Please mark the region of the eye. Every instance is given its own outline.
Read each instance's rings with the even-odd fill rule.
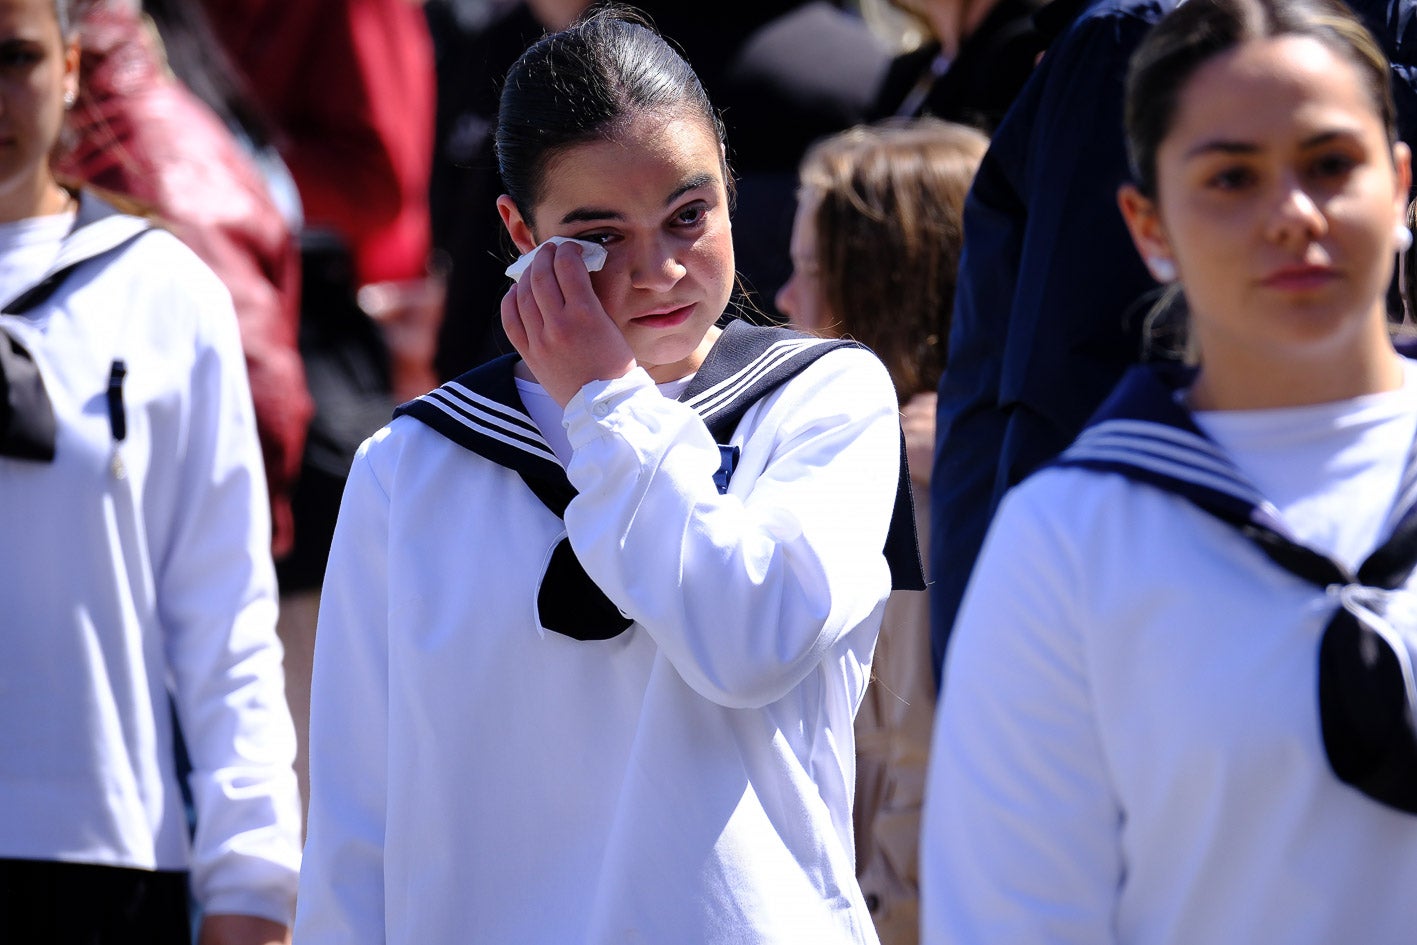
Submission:
[[[696,203],[677,210],[672,219],[673,225],[689,228],[695,227],[703,223],[708,212],[708,206],[703,203]]]
[[[595,233],[577,234],[574,238],[602,245],[607,245],[613,242],[616,238],[616,234],[609,232],[593,232]]]
[[[30,44],[19,42],[0,43],[0,68],[12,69],[17,68],[23,68],[33,65],[41,60],[42,53]]]
[[[1319,157],[1310,165],[1310,173],[1317,178],[1326,179],[1342,178],[1348,175],[1359,163],[1356,159],[1346,153],[1329,153]]]
[[[1257,176],[1250,168],[1242,165],[1225,167],[1213,173],[1207,178],[1206,186],[1213,189],[1224,191],[1239,191],[1255,183]]]

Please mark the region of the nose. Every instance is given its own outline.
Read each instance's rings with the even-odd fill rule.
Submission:
[[[775,295],[774,302],[778,311],[790,321],[795,321],[797,286],[798,279],[795,270]]]
[[[1278,201],[1273,211],[1266,235],[1273,241],[1287,248],[1302,248],[1312,241],[1326,235],[1329,225],[1322,209],[1310,194],[1295,180],[1284,181]]]
[[[630,279],[633,288],[663,292],[673,288],[688,271],[680,261],[667,239],[648,240],[631,261]]]

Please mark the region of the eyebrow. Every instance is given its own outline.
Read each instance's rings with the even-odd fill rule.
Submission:
[[[1201,143],[1187,151],[1183,157],[1190,159],[1214,153],[1238,155],[1246,155],[1258,153],[1261,149],[1258,145],[1250,142],[1216,139]],[[1320,132],[1300,142],[1300,147],[1304,149],[1320,146],[1337,139],[1353,137],[1355,132],[1344,129]]]
[[[612,210],[590,206],[575,209],[567,213],[560,221],[562,225],[607,220],[623,220],[623,214]],[[705,173],[692,176],[683,182],[666,197],[664,205],[669,206],[689,192],[712,184],[715,179],[713,175]]]

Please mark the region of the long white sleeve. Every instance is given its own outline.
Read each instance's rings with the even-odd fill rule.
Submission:
[[[614,602],[645,627],[685,681],[702,696],[727,707],[757,707],[776,701],[794,688],[842,638],[868,617],[890,591],[888,569],[881,553],[897,485],[900,434],[895,396],[886,371],[871,353],[850,349],[830,353],[758,406],[764,419],[740,445],[746,485],[719,495],[712,480],[720,452],[697,414],[691,408],[660,396],[642,370],[615,381],[588,384],[567,407],[566,422],[574,453],[567,472],[579,493],[566,510],[566,531],[587,572]]]
[[[194,896],[206,912],[252,914],[287,923],[292,919],[299,858],[300,813],[294,773],[295,735],[284,695],[280,645],[275,635],[276,586],[269,554],[270,528],[262,462],[236,320],[224,288],[204,270],[183,286],[187,294],[167,301],[196,307],[196,352],[188,381],[189,403],[170,407],[179,412],[154,448],[180,458],[170,470],[155,468],[149,483],[149,522],[167,538],[155,563],[156,597],[173,683],[174,699],[193,768],[189,778],[198,815],[191,866]]]
[[[932,749],[921,844],[923,941],[929,945],[989,945],[1005,942],[1103,944],[1116,941],[1113,921],[1122,874],[1120,811],[1112,790],[1095,718],[1083,632],[1079,625],[1074,590],[1089,579],[1087,566],[1033,508],[1024,489],[1011,494],[1001,507],[972,578],[949,647]]]
[[[312,790],[295,939],[300,945],[378,943],[385,941],[384,847],[388,785],[388,609],[389,499],[372,469],[368,452],[381,433],[358,450],[345,490],[322,591],[312,686],[310,756]]]

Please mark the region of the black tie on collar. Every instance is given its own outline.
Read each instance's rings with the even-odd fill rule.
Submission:
[[[395,416],[408,414],[462,446],[518,473],[527,486],[555,516],[562,518],[576,492],[538,430],[524,410],[512,376],[516,355],[505,355],[395,410]],[[837,346],[858,346],[846,340],[819,340],[783,329],[752,326],[738,320],[730,324],[715,343],[695,377],[679,398],[698,411],[718,445],[720,464],[712,478],[720,494],[726,493],[739,458],[739,449],[728,442],[748,408]],[[537,591],[537,611],[543,628],[582,641],[608,640],[627,630],[633,623],[588,577],[566,537],[556,545]],[[896,503],[884,552],[896,587],[923,591],[925,585],[914,528],[914,516],[903,439]]]
[[[0,456],[51,463],[55,459],[57,426],[52,404],[32,353],[10,332],[0,326]],[[148,220],[124,215],[100,198],[86,192],[81,198],[73,226],[63,240],[58,258],[41,280],[4,306],[3,313],[22,316],[32,311],[56,293],[68,275],[85,262],[121,247],[152,227]],[[115,424],[115,439],[122,439]]]
[[[1071,448],[1055,463],[1115,474],[1173,493],[1237,530],[1276,564],[1307,583],[1326,590],[1338,606],[1322,632],[1317,661],[1317,695],[1322,742],[1329,765],[1339,779],[1386,806],[1417,815],[1417,594],[1403,589],[1417,564],[1417,442],[1409,451],[1395,526],[1383,544],[1354,572],[1327,556],[1292,539],[1255,488],[1195,423],[1173,394],[1190,383],[1194,370],[1152,364],[1131,370]]]
[[[31,353],[8,331],[0,326],[0,456],[51,463],[55,457],[56,423],[53,408],[41,375]]]
[[[1243,530],[1270,558],[1290,572],[1335,594],[1340,604],[1322,633],[1318,664],[1318,691],[1322,740],[1330,766],[1340,779],[1390,807],[1417,815],[1417,727],[1413,727],[1417,701],[1413,686],[1413,641],[1417,639],[1413,606],[1392,608],[1392,590],[1405,583],[1417,563],[1417,515],[1409,514],[1385,542],[1352,575],[1333,560],[1272,531],[1254,526]]]

